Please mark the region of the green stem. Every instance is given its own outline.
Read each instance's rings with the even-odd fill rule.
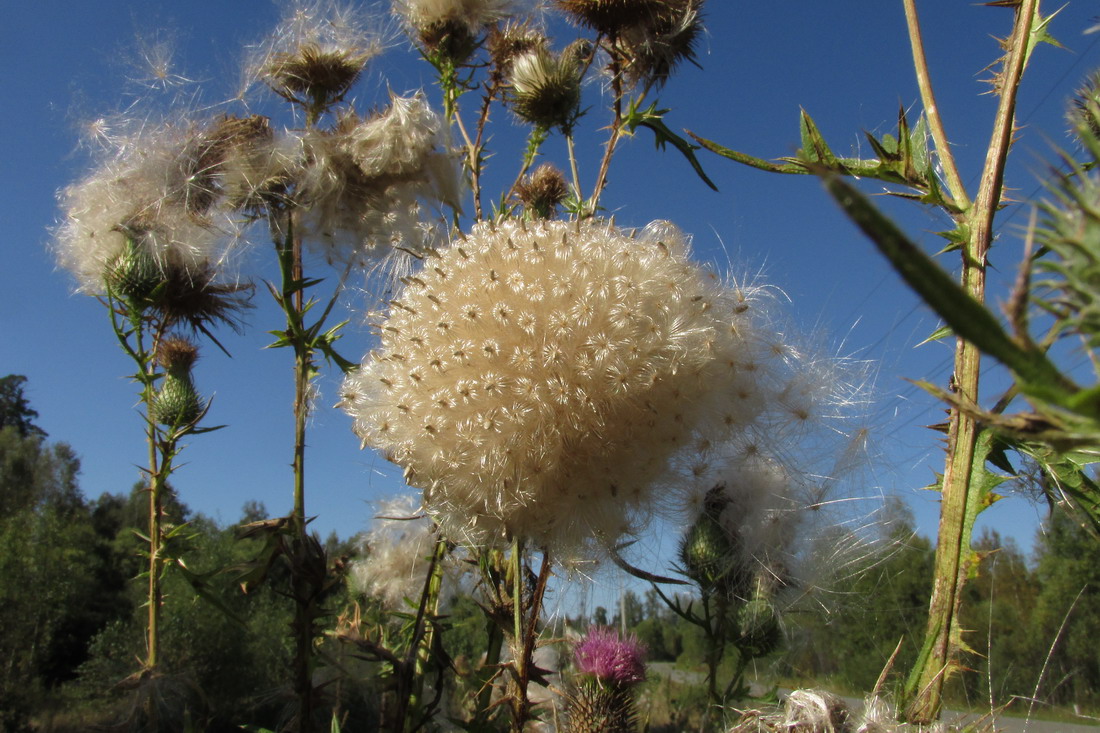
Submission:
[[[914,697],[906,711],[907,721],[916,724],[930,723],[940,716],[944,681],[957,664],[962,632],[959,617],[963,589],[968,575],[973,518],[968,519],[975,457],[979,427],[974,417],[954,406],[950,413],[946,464],[943,478],[941,511],[926,643],[930,651],[919,671],[914,669]],[[1033,17],[1037,11],[1038,0],[1024,0],[1017,9],[1009,53],[1004,65],[1004,82],[991,140],[974,208],[967,214],[972,236],[962,249],[962,286],[978,303],[984,302],[986,256],[992,240],[993,218],[1000,204],[1005,164],[1011,143],[1017,89],[1022,75]],[[953,389],[962,400],[976,404],[978,399],[980,368],[980,351],[970,342],[959,337],[956,342]],[[941,154],[948,149],[946,140],[936,139],[937,147]],[[953,190],[956,199],[960,204],[966,200]],[[905,0],[908,8],[914,0]]]
[[[970,207],[970,200],[957,168],[939,111],[932,85],[915,4],[915,0],[903,0],[915,70],[922,101],[937,154],[941,162],[948,187],[957,206],[964,210]]]
[[[409,692],[399,703],[397,725],[409,732],[417,730],[430,715],[430,710],[417,711],[421,707],[425,684],[434,653],[436,625],[427,621],[428,616],[434,617],[438,615],[438,606],[442,582],[443,560],[448,551],[448,543],[440,536],[434,546],[417,611],[412,637],[404,666],[411,678],[402,682]]]

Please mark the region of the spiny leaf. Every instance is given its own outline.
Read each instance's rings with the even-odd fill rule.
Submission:
[[[976,301],[947,273],[882,214],[858,191],[835,175],[825,172],[822,177],[827,189],[849,216],[874,243],[908,285],[960,336],[1008,366],[1017,376],[1022,391],[1032,396],[1072,409],[1071,400],[1077,389],[1039,350],[1026,350],[1011,339],[994,316],[980,303]]]
[[[680,151],[701,179],[713,190],[718,191],[716,186],[705,173],[694,152],[698,148],[670,130],[663,120],[663,115],[670,110],[666,109],[657,110],[656,102],[651,103],[646,110],[638,110],[638,101],[633,101],[628,111],[624,116],[622,121],[627,131],[632,134],[640,125],[654,131],[656,148],[664,149],[666,143],[670,143]]]

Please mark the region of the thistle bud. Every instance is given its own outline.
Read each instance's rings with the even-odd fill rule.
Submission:
[[[105,269],[104,280],[109,289],[113,294],[135,306],[148,298],[163,281],[164,277],[160,266],[137,232],[126,231],[124,247]]]
[[[737,618],[739,634],[734,643],[744,655],[751,658],[766,656],[777,649],[782,639],[782,633],[776,608],[768,599],[758,596],[747,602],[739,609]]]
[[[556,207],[564,201],[570,192],[562,172],[551,164],[544,164],[516,185],[516,195],[533,218],[544,219],[554,218]]]
[[[186,426],[196,421],[204,410],[204,405],[193,384],[191,376],[191,369],[197,357],[197,348],[190,342],[185,339],[177,337],[166,340],[160,344],[156,356],[158,364],[165,369],[164,378],[151,406],[151,417],[159,424],[171,427]]]
[[[1100,70],[1089,76],[1084,86],[1075,93],[1068,116],[1073,129],[1071,131],[1078,137],[1087,134],[1091,135],[1094,141],[1100,141]]]
[[[705,498],[703,512],[687,531],[681,542],[680,557],[686,575],[697,583],[705,592],[716,592],[731,598],[743,597],[751,581],[751,573],[743,565],[739,556],[737,539],[720,520],[723,511],[730,502],[726,496],[724,487],[720,486],[710,490]]]
[[[556,56],[541,47],[514,58],[509,78],[511,89],[509,101],[514,112],[525,121],[548,129],[557,127],[566,132],[572,127],[578,115],[580,100],[581,69],[573,52]]]

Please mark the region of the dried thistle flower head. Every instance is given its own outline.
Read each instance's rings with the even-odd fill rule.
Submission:
[[[498,83],[504,83],[510,70],[512,62],[515,58],[530,51],[547,47],[548,40],[543,32],[524,24],[509,24],[503,27],[494,27],[488,35],[487,46],[492,68],[492,78]]]
[[[556,207],[564,201],[569,194],[569,188],[561,171],[551,164],[543,164],[532,173],[521,180],[516,187],[516,195],[533,218],[550,219],[556,215]]]
[[[156,355],[157,363],[166,371],[150,406],[150,418],[165,426],[177,427],[193,424],[201,415],[206,406],[194,387],[191,375],[191,369],[198,355],[198,348],[184,337],[172,337],[159,344]]]
[[[703,31],[702,18],[700,12],[704,0],[668,0],[658,11],[646,17],[643,22],[623,28],[616,41],[615,48],[622,55],[626,77],[636,83],[664,83],[681,60],[694,62],[696,44]]]
[[[176,336],[163,340],[158,346],[156,356],[157,363],[167,371],[185,373],[190,371],[198,357],[198,347],[184,337]]]
[[[513,59],[508,79],[510,87],[508,101],[513,111],[522,119],[532,124],[548,129],[557,127],[567,133],[578,117],[581,94],[581,46],[575,46],[558,55],[540,47],[519,55]]]
[[[558,5],[577,22],[607,36],[616,37],[623,29],[646,22],[661,10],[666,0],[556,0]]]
[[[489,27],[510,14],[513,4],[512,0],[395,0],[393,7],[425,50],[431,55],[440,57],[454,63],[463,63],[477,47],[481,36]]]
[[[424,505],[450,538],[492,545],[515,535],[565,556],[593,541],[608,545],[646,520],[658,500],[668,501],[679,485],[682,466],[701,442],[716,441],[752,423],[760,410],[761,372],[754,369],[762,338],[756,321],[759,291],[731,288],[690,260],[688,239],[668,223],[654,223],[634,237],[600,221],[477,224],[470,234],[438,252],[407,283],[381,326],[381,344],[344,383],[342,403],[362,440],[405,468],[408,484],[424,489]]]
[[[287,15],[267,41],[260,45],[247,70],[248,77],[261,80],[278,95],[306,109],[309,116],[314,119],[340,101],[358,79],[370,60],[382,52],[379,35],[366,25],[364,16],[351,6],[341,4],[334,0],[299,0],[291,4]]]

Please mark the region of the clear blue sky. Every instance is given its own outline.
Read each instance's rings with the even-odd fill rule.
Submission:
[[[0,65],[7,95],[0,133],[8,146],[0,164],[0,224],[8,260],[0,272],[0,372],[27,375],[29,397],[51,439],[69,442],[83,458],[82,488],[88,496],[125,491],[138,479],[144,451],[134,386],[123,377],[131,367],[114,342],[101,305],[74,293],[70,275],[56,269],[46,245],[58,215],[55,192],[85,173],[88,160],[76,146],[79,126],[135,102],[162,108],[171,95],[193,96],[197,85],[183,84],[159,95],[137,84],[139,39],[175,42],[173,73],[200,82],[205,102],[234,94],[243,44],[261,39],[279,19],[280,7],[264,1],[171,3],[160,1],[47,2],[6,6]],[[721,192],[709,191],[675,153],[654,151],[650,133],[643,131],[618,155],[605,203],[625,226],[668,218],[693,235],[697,254],[739,274],[762,272],[791,298],[791,314],[805,329],[821,332],[840,353],[877,361],[877,402],[872,420],[878,459],[865,474],[867,485],[910,501],[923,534],[935,533],[936,497],[915,491],[943,467],[937,435],[921,427],[942,420],[941,406],[903,378],[945,379],[951,348],[940,343],[916,347],[937,326],[809,177],[774,177],[707,155],[701,159]],[[861,132],[892,132],[899,105],[914,109],[917,99],[900,0],[818,3],[801,0],[753,3],[710,0],[699,69],[687,65],[659,96],[672,128],[686,127],[726,145],[768,158],[791,154],[798,145],[798,107],[808,109],[838,153],[868,151]],[[229,427],[191,440],[174,482],[186,504],[226,523],[236,520],[245,501],[262,500],[273,514],[287,511],[291,500],[290,353],[262,349],[280,320],[260,288],[245,337],[223,334],[232,360],[207,346],[197,369],[199,388],[216,396],[209,420]],[[954,0],[919,2],[941,109],[965,178],[974,185],[984,154],[995,103],[980,80],[999,51],[991,36],[1008,33],[1012,12]],[[1021,130],[1007,184],[1019,199],[1034,197],[1052,144],[1067,145],[1063,115],[1068,95],[1100,62],[1100,34],[1083,35],[1100,6],[1075,0],[1056,18],[1051,31],[1068,49],[1039,48],[1019,99]],[[363,528],[371,515],[370,501],[401,489],[400,472],[359,445],[344,414],[333,409],[338,378],[327,378],[309,436],[307,508],[318,530],[347,536]],[[432,85],[431,69],[392,34],[395,43],[372,67],[355,92],[360,108],[384,103],[387,88],[403,93]],[[1015,500],[988,512],[989,521],[1030,545],[1039,510]],[[1002,239],[992,258],[999,275],[1010,277],[1020,252],[1018,229],[1026,219],[1014,205],[1001,214]],[[897,201],[886,204],[929,250],[939,250],[946,223]],[[503,116],[498,122],[502,175],[511,175],[518,129]],[[354,321],[342,349],[357,361],[370,346],[366,332]],[[599,138],[589,137],[579,143],[593,180]],[[584,120],[589,132],[607,123],[599,108]]]

